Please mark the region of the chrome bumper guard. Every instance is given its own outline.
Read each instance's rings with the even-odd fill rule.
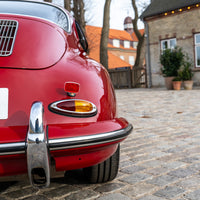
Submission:
[[[27,149],[26,151],[27,155],[27,159],[28,173],[31,185],[35,186],[36,187],[48,187],[50,183],[50,171],[49,156],[47,144],[47,140],[46,129],[44,128],[43,115],[44,111],[43,110],[43,106],[41,102],[34,102],[31,108],[29,124],[29,128],[27,136],[26,145]]]

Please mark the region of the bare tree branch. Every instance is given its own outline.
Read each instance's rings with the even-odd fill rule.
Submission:
[[[134,67],[141,67],[143,65],[144,57],[145,57],[144,50],[144,34],[142,35],[138,28],[138,25],[137,25],[139,17],[138,16],[138,9],[136,5],[136,1],[134,0],[132,0],[132,4],[135,14],[135,18],[132,20],[133,24],[134,31],[138,40],[137,52],[136,59]]]
[[[104,67],[108,69],[108,54],[107,50],[108,51],[107,47],[108,43],[109,32],[110,24],[110,8],[111,0],[106,0],[104,8],[104,13],[103,26],[101,35],[100,50],[100,62]]]
[[[85,28],[85,18],[84,14],[85,16],[84,4],[83,0],[73,0],[73,10],[74,16],[76,20],[80,26],[82,30],[84,33],[84,34],[86,33]]]

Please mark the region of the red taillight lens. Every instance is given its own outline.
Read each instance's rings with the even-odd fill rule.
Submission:
[[[80,88],[80,84],[79,83],[71,82],[65,82],[64,86],[64,90],[69,93],[78,93]]]
[[[75,111],[75,102],[73,101],[63,101],[65,102],[58,103],[57,106],[59,109],[71,111]]]
[[[71,99],[65,99],[67,100],[58,101],[51,104],[50,103],[49,109],[53,112],[57,112],[55,113],[62,114],[71,116],[82,117],[90,117],[96,115],[97,111],[97,109],[95,105],[88,101],[83,100]]]

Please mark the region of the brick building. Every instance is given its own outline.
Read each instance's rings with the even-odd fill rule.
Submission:
[[[147,38],[147,57],[146,61],[148,73],[148,79],[149,85],[155,87],[164,86],[164,79],[161,73],[161,66],[159,58],[162,51],[167,48],[173,48],[176,46],[182,47],[183,51],[187,53],[192,61],[194,66],[193,67],[194,75],[193,79],[195,85],[200,85],[200,23],[197,21],[200,17],[200,0],[160,0],[153,0],[147,9],[143,13],[141,17],[145,23],[146,34]]]

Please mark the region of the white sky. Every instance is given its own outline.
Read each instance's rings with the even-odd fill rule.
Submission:
[[[132,7],[131,0],[112,0],[111,2],[110,15],[110,28],[112,29],[116,29],[123,30],[123,25],[125,17],[129,16],[133,18],[134,18],[134,12]],[[105,0],[84,0],[85,5],[86,9],[85,14],[86,24],[96,26],[98,26],[102,27],[103,23],[103,12],[104,8]],[[139,7],[141,8],[143,4],[142,2],[145,2],[146,4],[150,2],[150,0],[137,0],[138,6]],[[62,6],[63,4],[63,0],[53,0],[53,3],[56,3]],[[139,28],[143,28],[143,23],[141,22],[138,24]]]

